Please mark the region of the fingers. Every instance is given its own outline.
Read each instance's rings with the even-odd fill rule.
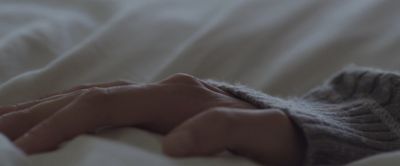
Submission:
[[[102,103],[99,103],[100,98],[92,96],[98,96],[95,91],[93,92],[88,92],[89,94],[83,94],[79,97],[74,99],[71,103],[63,108],[59,111],[54,114],[31,129],[21,137],[16,140],[15,143],[16,145],[28,154],[31,154],[51,150],[56,148],[62,143],[80,134],[82,134],[95,129],[103,124],[103,120],[105,119],[105,116]],[[98,101],[94,101],[95,98]]]
[[[16,111],[25,109],[36,105],[43,102],[52,100],[63,97],[66,93],[67,94],[81,90],[93,88],[105,88],[119,86],[129,85],[134,84],[128,81],[126,81],[120,80],[120,81],[109,82],[103,83],[90,84],[77,86],[73,88],[64,91],[58,92],[39,98],[39,99],[21,103],[15,105],[7,106],[1,106],[0,109],[0,116],[8,113]]]
[[[59,94],[61,95],[49,96],[51,97],[35,100],[34,100],[10,106],[6,106],[0,107],[0,116],[3,115],[20,110],[23,110],[36,105],[43,102],[50,101],[64,97],[66,95]]]
[[[46,98],[57,95],[64,94],[80,90],[94,88],[105,88],[119,86],[129,85],[134,84],[134,83],[127,81],[123,80],[119,80],[119,81],[108,82],[102,83],[88,84],[84,85],[80,85],[67,90],[62,91],[51,94],[44,97],[41,98]]]
[[[13,140],[19,137],[30,129],[37,124],[50,116],[58,110],[69,103],[77,96],[80,94],[75,92],[61,97],[61,96],[38,104],[30,108],[15,112],[11,113],[5,115],[0,117],[0,131],[4,134],[10,139]]]

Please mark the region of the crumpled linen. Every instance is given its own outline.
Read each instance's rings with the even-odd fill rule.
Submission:
[[[400,69],[400,49],[397,45],[400,34],[400,22],[398,18],[400,1],[319,1],[315,0],[279,1],[234,0],[226,1],[202,0],[113,0],[0,0],[0,104],[13,104],[83,83],[111,81],[118,79],[126,79],[138,82],[147,82],[157,80],[177,72],[186,72],[201,78],[209,78],[233,82],[240,82],[273,95],[285,96],[300,95],[310,88],[319,84],[331,74],[344,66],[353,63],[360,65],[396,70]],[[48,166],[55,163],[75,166],[97,165],[110,162],[121,165],[147,165],[159,162],[175,165],[180,162],[149,150],[148,144],[132,139],[120,140],[143,134],[150,140],[157,137],[134,129],[123,129],[121,134],[115,133],[105,139],[101,136],[81,136],[67,143],[58,151],[27,157],[14,150],[8,151],[12,144],[6,141],[0,141],[1,148],[0,152],[14,156],[0,160],[0,164],[26,160],[32,165]],[[183,160],[186,165],[197,165],[208,162],[231,165],[255,165],[251,161],[240,158],[225,157],[219,158],[202,158]],[[400,164],[396,161],[388,159],[389,163]],[[159,143],[155,143],[154,148],[159,150]]]

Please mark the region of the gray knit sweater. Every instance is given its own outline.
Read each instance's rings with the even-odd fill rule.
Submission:
[[[311,91],[302,97],[298,98],[284,99],[277,98],[239,85],[233,85],[217,82],[211,82],[215,85],[241,99],[251,103],[260,108],[280,108],[286,112],[301,130],[305,137],[307,144],[305,166],[332,166],[343,165],[356,160],[379,153],[393,151],[400,148],[400,108],[400,75],[396,73],[356,67],[349,67],[338,73],[330,79],[324,84]]]

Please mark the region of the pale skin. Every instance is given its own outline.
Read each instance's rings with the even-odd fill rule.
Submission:
[[[0,130],[21,149],[29,155],[56,149],[61,144],[81,134],[92,132],[104,127],[123,127],[127,126],[138,127],[165,135],[163,142],[163,151],[168,155],[175,157],[208,156],[215,155],[228,150],[236,154],[244,156],[266,165],[289,166],[302,163],[305,146],[301,135],[291,120],[281,109],[259,109],[248,103],[240,100],[214,86],[192,76],[184,74],[175,74],[161,81],[147,84],[136,84],[125,81],[120,81],[80,86],[31,101],[9,106],[0,106]]]

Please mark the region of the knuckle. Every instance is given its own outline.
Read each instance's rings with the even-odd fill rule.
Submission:
[[[18,104],[11,105],[11,107],[18,110],[19,109],[23,108],[23,103],[16,103]]]
[[[94,87],[92,87],[87,89],[81,90],[83,91],[82,94],[81,98],[85,101],[88,102],[101,102],[107,99],[108,95],[106,94],[108,94],[106,89],[102,88]]]
[[[79,91],[83,89],[86,89],[90,86],[88,85],[84,84],[86,85],[78,85],[73,87],[69,89],[66,89],[60,92],[59,94],[69,93],[70,92]]]
[[[193,79],[193,76],[190,75],[185,73],[174,73],[176,74],[172,74],[171,77],[171,78],[184,79]]]
[[[74,89],[85,89],[90,87],[90,85],[88,84],[81,84],[83,85],[79,85],[73,88]]]
[[[114,82],[112,83],[122,85],[127,85],[132,84],[132,82],[128,80],[120,79],[118,80],[117,80]]]
[[[174,74],[170,76],[166,79],[164,80],[167,82],[184,83],[198,83],[198,79],[191,75],[183,73],[177,73],[175,74]]]

